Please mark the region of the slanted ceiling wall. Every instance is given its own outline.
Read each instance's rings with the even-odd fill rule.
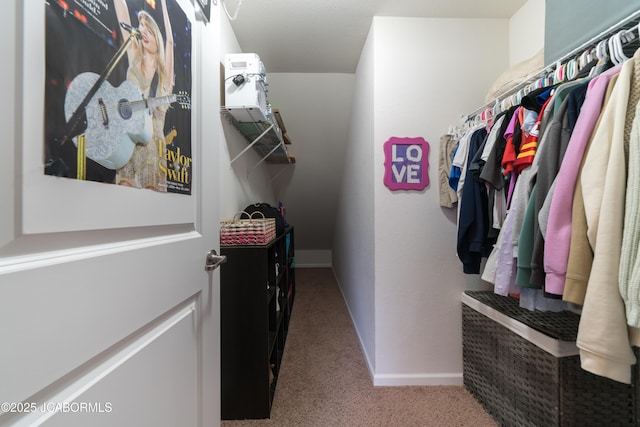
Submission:
[[[330,256],[333,244],[333,233],[336,223],[336,208],[341,189],[341,182],[344,166],[344,156],[350,122],[355,76],[351,74],[319,73],[269,73],[269,100],[274,107],[280,110],[287,133],[292,141],[290,151],[297,158],[294,166],[271,165],[275,197],[286,205],[288,221],[296,227],[296,251],[314,257],[308,261],[297,259],[297,263],[330,265]]]
[[[221,219],[228,219],[237,211],[253,202],[266,202],[276,205],[279,200],[286,205],[288,222],[295,227],[296,245],[296,263],[297,267],[331,266],[333,235],[336,224],[336,212],[344,166],[344,153],[348,138],[355,74],[271,73],[267,70],[269,85],[268,98],[273,107],[279,109],[292,144],[289,148],[290,153],[296,157],[296,163],[292,165],[271,165],[264,163],[253,170],[254,166],[260,159],[251,149],[231,165],[229,161],[247,146],[247,141],[228,123],[223,120],[223,129],[220,159],[221,189]],[[227,19],[222,19],[221,54],[237,53],[241,50]]]

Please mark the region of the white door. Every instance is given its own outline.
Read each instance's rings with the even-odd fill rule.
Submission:
[[[219,364],[219,270],[205,271],[205,256],[210,249],[218,249],[218,185],[217,158],[219,126],[216,96],[198,96],[193,94],[218,94],[217,42],[208,43],[206,56],[202,54],[206,40],[216,40],[216,26],[198,21],[191,1],[180,1],[193,23],[192,149],[195,175],[191,195],[167,194],[100,183],[48,176],[43,173],[42,141],[44,116],[43,104],[45,35],[44,27],[45,5],[59,0],[4,0],[1,9],[5,17],[0,27],[3,91],[0,190],[2,217],[0,224],[0,425],[93,426],[185,426],[218,425],[220,417]],[[105,4],[104,0],[66,0],[66,4]],[[204,80],[202,70],[209,70]]]

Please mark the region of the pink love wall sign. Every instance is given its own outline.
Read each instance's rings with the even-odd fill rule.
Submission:
[[[421,137],[413,138],[406,138],[392,137],[384,143],[385,165],[384,184],[391,190],[414,190],[421,191],[429,185],[428,166],[428,158],[429,146],[428,142]]]

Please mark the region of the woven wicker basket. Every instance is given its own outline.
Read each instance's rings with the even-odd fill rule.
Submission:
[[[265,218],[264,214],[258,211],[249,214],[243,211],[236,213],[232,219],[220,222],[220,242],[221,246],[258,245],[265,245],[276,238],[276,229],[275,218]],[[242,219],[243,214],[249,218]],[[255,218],[259,215],[262,218]]]
[[[504,426],[533,426],[537,427],[564,426],[638,426],[636,385],[638,374],[636,365],[633,372],[633,382],[630,386],[591,374],[580,367],[579,356],[556,357],[473,308],[464,304],[462,308],[463,326],[463,361],[464,385],[491,415],[498,424]],[[497,295],[492,292],[475,292],[467,291],[467,295],[523,324],[558,340],[575,341],[579,317],[571,312],[553,313],[533,312],[520,308],[516,299]]]

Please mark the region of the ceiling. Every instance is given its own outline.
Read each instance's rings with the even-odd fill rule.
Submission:
[[[237,0],[219,0],[231,16],[237,13],[237,17],[231,24],[243,52],[258,53],[268,73],[354,73],[373,17],[380,16],[447,18],[511,18],[528,0]]]

